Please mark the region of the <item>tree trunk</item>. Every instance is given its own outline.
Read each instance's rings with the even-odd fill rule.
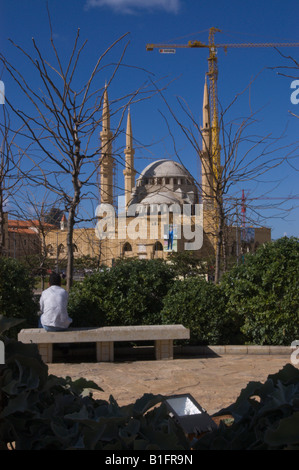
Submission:
[[[76,210],[80,202],[80,193],[81,185],[80,181],[78,177],[78,172],[74,171],[72,180],[74,191],[74,195],[68,215],[67,228],[67,266],[66,279],[67,291],[69,292],[72,286],[73,280],[74,253],[74,249],[73,236],[75,221],[75,216]]]
[[[72,207],[69,212],[68,216],[67,227],[67,260],[66,281],[66,288],[69,293],[70,290],[72,285],[73,279],[73,259],[74,255],[73,252],[73,239],[74,217],[74,211],[73,207]]]
[[[220,230],[217,235],[216,251],[215,258],[215,278],[214,280],[215,284],[218,284],[220,279],[220,275],[221,257],[221,249],[222,243]]]

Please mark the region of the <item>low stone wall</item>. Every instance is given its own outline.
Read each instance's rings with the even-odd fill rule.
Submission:
[[[201,346],[183,345],[181,346],[175,346],[174,351],[178,353],[189,355],[193,355],[208,356],[214,355],[221,356],[225,354],[234,354],[245,355],[249,354],[254,355],[273,355],[277,354],[282,355],[290,355],[293,349],[289,346],[260,345],[221,345]]]

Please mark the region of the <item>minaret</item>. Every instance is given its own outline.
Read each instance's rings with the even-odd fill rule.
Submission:
[[[205,80],[203,100],[203,127],[201,128],[202,140],[202,156],[201,160],[202,176],[202,198],[203,202],[210,204],[213,202],[213,192],[212,188],[213,174],[212,151],[211,129],[210,120],[210,115],[209,94],[207,80]]]
[[[65,214],[63,214],[63,215],[60,222],[60,227],[61,231],[64,231],[66,228],[66,224],[67,220]]]
[[[100,193],[101,203],[113,205],[113,181],[114,167],[115,163],[112,154],[112,143],[113,135],[110,129],[110,113],[109,108],[107,86],[105,88],[103,99],[102,126],[102,130],[100,134],[101,142],[100,172]]]
[[[135,185],[135,176],[136,172],[134,168],[134,156],[133,141],[131,120],[130,109],[127,116],[126,139],[126,147],[124,151],[125,155],[125,169],[123,172],[124,176],[125,190],[125,206],[127,211],[129,205],[132,193],[133,188]]]

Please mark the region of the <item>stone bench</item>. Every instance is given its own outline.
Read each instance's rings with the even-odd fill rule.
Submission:
[[[147,326],[123,326],[92,328],[69,328],[68,330],[59,332],[48,332],[41,328],[21,330],[18,335],[18,341],[25,343],[34,343],[38,345],[40,354],[44,362],[49,363],[53,362],[53,344],[57,343],[61,344],[66,343],[96,343],[96,358],[98,362],[114,362],[114,342],[154,341],[155,349],[155,357],[157,360],[168,359],[173,359],[173,340],[186,339],[190,339],[190,331],[182,325],[149,325]]]

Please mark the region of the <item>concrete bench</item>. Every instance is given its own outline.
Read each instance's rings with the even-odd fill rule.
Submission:
[[[155,349],[155,357],[157,360],[168,359],[173,359],[173,340],[186,339],[190,339],[190,331],[182,325],[149,325],[147,326],[124,326],[93,328],[69,328],[68,330],[59,332],[48,332],[41,328],[21,330],[18,335],[18,341],[25,343],[34,343],[38,345],[40,354],[44,362],[49,363],[53,362],[53,344],[57,343],[61,344],[66,343],[96,343],[96,358],[98,362],[114,362],[114,342],[147,341],[154,341]]]

